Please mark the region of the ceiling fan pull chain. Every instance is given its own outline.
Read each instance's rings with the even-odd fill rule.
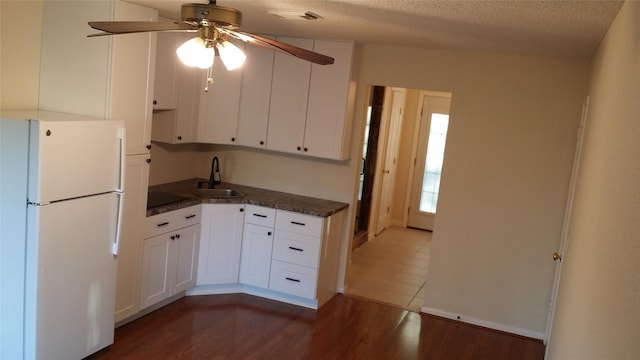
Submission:
[[[208,93],[209,85],[213,84],[214,81],[212,77],[212,66],[207,69],[207,77],[204,90],[206,94],[207,91]]]

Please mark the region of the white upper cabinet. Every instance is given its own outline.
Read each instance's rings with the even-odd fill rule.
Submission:
[[[268,128],[266,149],[292,153],[300,153],[303,149],[304,134],[311,68],[311,63],[283,53],[277,52],[274,60]],[[276,40],[309,50],[313,50],[313,40],[307,39],[278,37]]]
[[[197,135],[197,141],[201,143],[234,144],[236,140],[236,134],[239,108],[240,104],[240,92],[242,77],[242,68],[228,71],[219,57],[215,57],[212,74],[213,83],[208,86],[208,91],[204,91],[206,80],[206,70],[202,71],[201,83],[199,87],[200,95],[200,99]],[[244,45],[236,43],[241,49]]]
[[[109,118],[124,120],[126,129],[127,155],[149,153],[150,144],[152,109],[152,100],[154,84],[156,45],[156,33],[140,33],[117,36],[113,36],[112,66],[110,99],[111,99]],[[157,10],[144,7],[120,1],[116,1],[115,6],[114,20],[125,21],[157,21]]]
[[[153,97],[153,110],[160,110],[175,109],[177,105],[177,61],[176,50],[180,43],[181,33],[173,32],[161,32],[157,34],[157,43],[154,92]],[[159,18],[162,21],[168,21],[168,19]]]
[[[258,46],[246,45],[245,52],[247,58],[242,70],[242,83],[240,97],[240,105],[237,127],[237,144],[239,145],[257,148],[266,148],[267,128],[269,116],[269,110],[274,59],[275,51]]]
[[[196,136],[199,111],[200,89],[203,85],[201,69],[187,67],[181,63],[175,52],[176,48],[182,43],[193,37],[192,33],[183,33],[161,32],[158,36],[158,45],[155,81],[153,121],[151,139],[155,141],[174,144],[196,142]]]
[[[304,146],[308,150],[307,154],[318,157],[340,160],[345,160],[349,158],[352,121],[352,111],[355,92],[355,83],[351,81],[351,69],[353,53],[353,42],[327,41],[315,40],[314,45],[314,51],[335,58],[334,64],[328,65],[321,65],[313,64],[311,70],[311,77],[305,127]]]
[[[269,119],[267,149],[346,161],[349,157],[352,115],[355,87],[351,80],[351,69],[354,43],[349,42],[278,38],[282,41],[335,58],[335,63],[330,65],[317,65],[283,54],[276,54],[271,92],[271,105]]]

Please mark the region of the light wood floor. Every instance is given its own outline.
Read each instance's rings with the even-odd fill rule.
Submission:
[[[114,344],[109,348],[90,357],[91,360],[164,359],[256,359],[265,360],[314,359],[323,360],[361,359],[372,360],[407,359],[454,360],[458,359],[489,360],[541,360],[544,356],[544,347],[541,342],[435,317],[416,313],[358,298],[337,295],[317,311],[244,294],[194,296],[183,298],[116,330]]]
[[[347,273],[347,281],[346,294],[360,297],[395,306],[419,313],[423,303],[426,279],[430,254],[432,232],[398,227],[390,227],[377,236],[362,245],[353,251],[351,258],[351,263]]]

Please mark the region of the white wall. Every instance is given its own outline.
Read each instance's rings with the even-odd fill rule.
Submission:
[[[590,88],[590,107],[587,121],[581,166],[577,187],[570,233],[569,248],[563,259],[563,272],[548,352],[548,359],[640,359],[640,44],[640,2],[627,1],[601,43],[593,61]]]
[[[25,109],[38,109],[38,101],[40,66],[41,30],[41,24],[43,13],[43,1],[11,1],[1,0],[0,6],[0,109],[8,110]]]

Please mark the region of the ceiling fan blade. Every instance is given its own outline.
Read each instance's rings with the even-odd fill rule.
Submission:
[[[93,21],[88,23],[92,28],[106,32],[107,34],[96,34],[91,36],[120,34],[146,32],[169,31],[195,31],[199,28],[195,26],[181,22],[161,22],[139,21]]]
[[[225,31],[241,39],[249,42],[249,43],[284,52],[299,58],[321,65],[334,64],[334,58],[318,53],[291,45],[282,42],[246,32],[236,31]]]

